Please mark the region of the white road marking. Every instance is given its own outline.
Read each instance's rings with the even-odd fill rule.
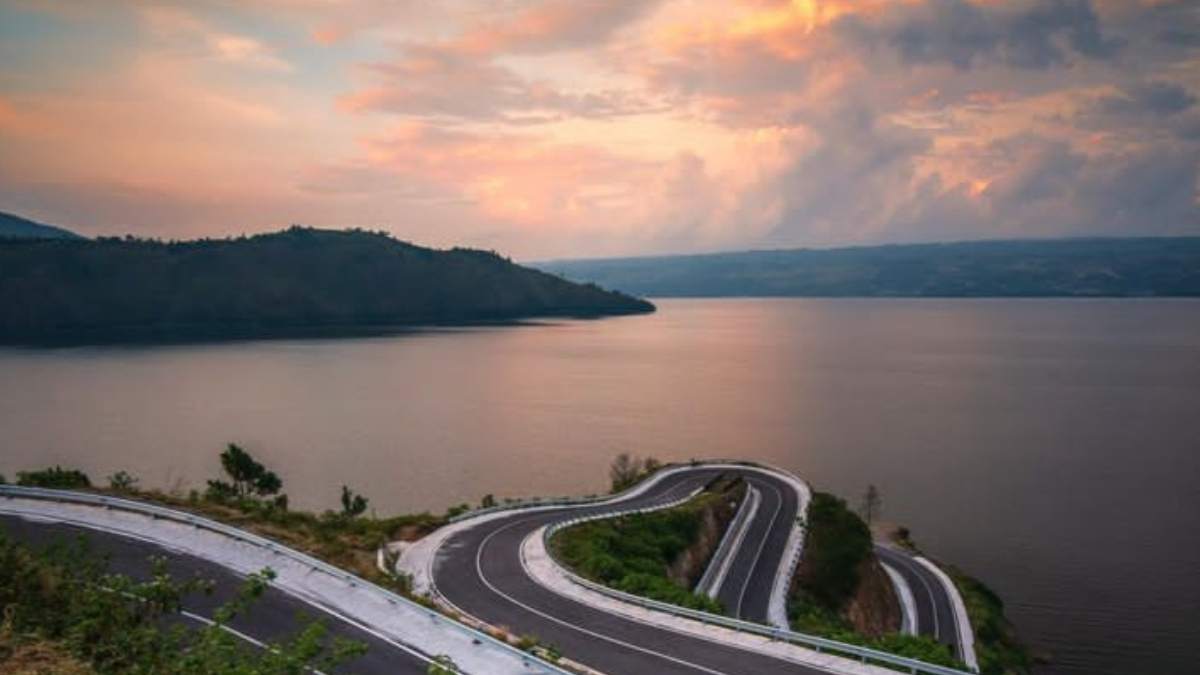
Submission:
[[[666,654],[662,653],[584,628],[576,626],[528,605],[503,592],[490,582],[483,571],[482,564],[483,552],[492,538],[501,532],[515,526],[534,520],[534,517],[515,521],[501,527],[488,534],[481,542],[476,552],[476,571],[481,581],[494,593],[502,597],[511,603],[548,620],[581,633],[649,655],[653,656],[712,675],[726,675],[728,674]]]
[[[754,576],[754,573],[759,564],[763,550],[771,532],[772,532],[781,509],[783,501],[782,495],[778,489],[771,485],[764,483],[763,485],[769,488],[775,493],[777,501],[776,506],[764,535],[761,539],[752,564],[745,578],[739,597],[735,614],[735,618],[742,618],[742,608],[749,583]]]

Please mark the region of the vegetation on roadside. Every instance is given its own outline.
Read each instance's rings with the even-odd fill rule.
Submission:
[[[321,623],[308,623],[299,632],[264,649],[252,647],[224,629],[230,621],[247,610],[274,577],[270,569],[250,576],[235,598],[214,612],[214,624],[196,627],[172,620],[188,596],[211,591],[211,583],[198,579],[178,581],[166,573],[164,561],[152,561],[150,580],[140,581],[107,570],[105,562],[79,545],[36,549],[13,541],[0,532],[0,668],[3,672],[158,675],[299,675],[315,669],[328,670],[365,652],[365,644],[329,638]]]
[[[815,492],[809,505],[804,555],[789,596],[788,608],[789,620],[793,630],[952,667],[963,667],[949,648],[928,637],[892,633],[871,637],[858,632],[846,616],[846,609],[862,581],[862,572],[873,559],[873,546],[870,531],[866,523],[839,498],[827,493]]]
[[[660,461],[652,457],[640,459],[633,456],[628,453],[621,453],[615,458],[610,467],[611,492],[615,494],[632,487],[651,475],[663,466]]]
[[[691,592],[691,586],[672,580],[669,570],[700,536],[706,512],[723,505],[727,507],[737,485],[742,486],[739,495],[744,493],[744,483],[718,480],[692,500],[670,509],[585,522],[560,531],[551,541],[551,549],[557,559],[583,577],[625,592],[698,610],[720,613],[724,610],[717,600]]]
[[[981,675],[1024,675],[1030,672],[1032,667],[1032,658],[1026,647],[1019,640],[1012,625],[1004,615],[1002,601],[999,596],[981,582],[968,576],[952,566],[943,566],[958,588],[967,610],[975,637],[975,646]]]
[[[91,482],[88,476],[81,471],[73,469],[64,469],[58,465],[42,470],[17,472],[17,484],[21,486],[62,489],[77,489],[91,487]]]
[[[110,475],[108,489],[95,488],[87,475],[78,470],[59,467],[18,473],[18,485],[72,489],[90,489],[153,502],[200,515],[247,530],[297,549],[407,596],[411,596],[407,578],[381,572],[377,564],[378,550],[389,542],[419,538],[445,522],[445,517],[424,513],[381,518],[364,515],[370,500],[343,485],[341,510],[315,513],[290,509],[281,478],[237,444],[229,444],[220,455],[224,477],[208,480],[205,492],[180,493],[138,489],[138,479],[124,470]]]

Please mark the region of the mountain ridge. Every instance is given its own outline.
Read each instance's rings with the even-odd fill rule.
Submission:
[[[576,284],[540,271],[522,267],[494,253],[470,249],[433,250],[363,230],[342,231],[295,227],[281,232],[229,239],[209,239],[168,243],[128,238],[0,240],[0,342],[74,342],[340,334],[355,334],[422,325],[481,323],[543,317],[594,317],[654,311],[652,303],[587,284]]]
[[[642,296],[659,297],[1087,297],[1200,296],[1200,237],[1088,237],[1067,239],[1024,239],[866,246],[824,249],[767,249],[696,254],[546,261],[529,264],[534,267],[577,281],[588,281]]]
[[[82,236],[67,229],[38,222],[8,212],[0,211],[0,239],[7,238],[38,239],[82,239]]]

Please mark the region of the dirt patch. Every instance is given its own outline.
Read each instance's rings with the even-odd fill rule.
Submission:
[[[854,627],[857,632],[872,637],[878,637],[888,633],[894,633],[900,630],[902,622],[902,611],[889,578],[876,558],[872,557],[860,564],[858,587],[843,611],[845,617]]]
[[[88,665],[72,656],[62,647],[54,643],[40,640],[15,643],[0,639],[0,671],[10,675],[95,675],[95,671]]]

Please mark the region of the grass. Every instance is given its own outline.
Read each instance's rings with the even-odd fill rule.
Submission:
[[[916,659],[938,665],[965,669],[964,665],[954,655],[950,648],[926,636],[905,635],[897,633],[874,637],[868,637],[857,632],[851,623],[840,614],[811,603],[805,603],[794,596],[789,602],[788,611],[791,627],[795,631]]]
[[[722,605],[712,598],[697,594],[668,576],[668,570],[678,557],[696,541],[701,531],[705,511],[718,506],[731,498],[730,484],[715,484],[692,500],[671,509],[587,522],[559,531],[551,541],[551,550],[557,559],[583,577],[625,592],[693,609],[717,613],[723,613]]]
[[[96,671],[89,665],[73,656],[63,645],[49,640],[34,638],[19,640],[12,637],[0,635],[0,669],[11,675],[96,675]]]
[[[147,563],[148,579],[143,581],[109,571],[106,559],[94,554],[82,543],[38,548],[14,541],[0,533],[0,672],[144,675],[171,673],[175,675],[292,675],[334,667],[365,652],[366,645],[329,637],[322,624],[303,621],[304,627],[291,636],[277,637],[266,650],[249,646],[224,628],[239,615],[244,613],[267,588],[274,575],[269,570],[249,575],[234,598],[212,611],[213,625],[195,627],[172,620],[188,598],[211,592],[212,582],[197,577],[177,582],[166,571],[165,561],[152,559]]]
[[[1012,626],[1004,615],[1002,600],[984,584],[951,566],[943,566],[954,581],[963,598],[976,639],[976,649],[981,675],[1023,675],[1031,671],[1032,658],[1027,649],[1018,639]]]
[[[309,554],[342,569],[411,597],[406,581],[383,573],[377,568],[377,551],[390,541],[415,540],[445,523],[445,517],[426,513],[381,518],[369,517],[350,518],[334,512],[319,514],[282,508],[270,502],[252,499],[215,501],[195,493],[182,497],[157,491],[124,491],[100,490],[160,504],[199,515],[255,533]]]
[[[803,604],[812,604],[835,613],[842,610],[858,588],[862,563],[872,556],[872,542],[869,528],[841,499],[828,493],[815,492],[808,510],[808,523],[804,553],[793,593]]]

